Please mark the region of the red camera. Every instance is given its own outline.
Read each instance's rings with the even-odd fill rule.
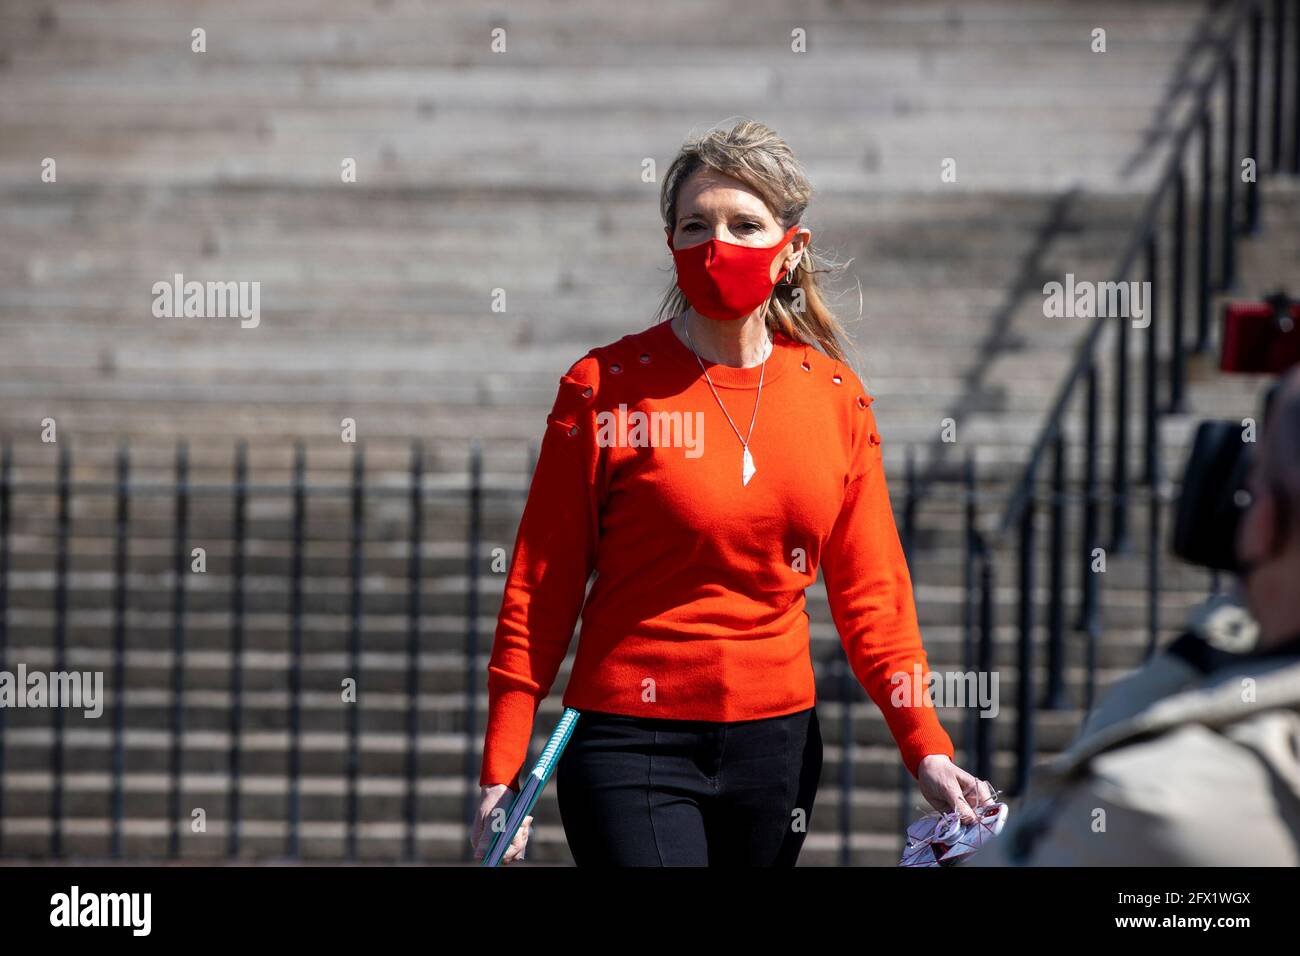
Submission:
[[[1293,301],[1282,291],[1267,297],[1264,302],[1230,303],[1225,305],[1220,370],[1227,372],[1281,374],[1300,362],[1300,302]]]

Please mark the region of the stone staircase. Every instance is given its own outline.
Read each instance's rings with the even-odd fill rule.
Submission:
[[[742,114],[762,119],[791,141],[819,191],[810,214],[817,245],[850,264],[836,286],[885,438],[886,467],[900,508],[907,449],[924,472],[975,451],[986,519],[995,513],[1034,438],[1085,322],[1043,319],[1041,284],[1068,271],[1104,280],[1128,234],[1203,52],[1192,41],[1215,22],[1198,3],[840,3],[670,2],[639,10],[587,1],[526,3],[491,13],[466,3],[287,4],[114,4],[13,0],[2,13],[0,126],[0,430],[15,459],[6,665],[52,668],[57,594],[57,456],[67,449],[75,482],[98,487],[73,499],[69,535],[67,666],[113,673],[114,449],[129,439],[132,479],[154,489],[131,501],[125,709],[125,856],[166,853],[172,704],[173,462],[177,440],[188,442],[193,496],[187,543],[207,548],[208,572],[186,580],[183,804],[207,810],[208,833],[183,835],[184,856],[212,860],[225,854],[231,698],[232,476],[236,441],[247,441],[253,490],[247,515],[241,857],[278,858],[285,850],[292,522],[292,443],[303,442],[310,481],[341,492],[308,497],[303,592],[302,857],[337,860],[344,852],[349,714],[338,698],[339,676],[350,674],[350,513],[346,490],[355,447],[340,441],[340,420],[354,418],[364,447],[367,497],[363,540],[359,856],[394,860],[401,852],[405,760],[409,442],[423,442],[425,481],[419,722],[418,855],[429,862],[461,861],[467,784],[476,784],[481,710],[466,765],[467,474],[471,443],[481,447],[484,487],[478,594],[478,706],[502,582],[487,556],[512,544],[530,456],[561,372],[589,348],[645,326],[670,274],[655,213],[658,184],[640,181],[645,157],[664,169],[686,132]],[[820,584],[808,592],[827,761],[803,864],[837,861],[840,761],[852,755],[852,861],[892,865],[899,849],[898,757],[879,714],[859,691],[847,752],[833,661],[841,654]],[[960,665],[961,503],[955,487],[940,482],[919,508],[914,573],[927,647],[936,669]],[[3,854],[21,858],[48,854],[53,736],[50,711],[9,711],[5,728]],[[100,859],[108,853],[113,721],[65,714],[64,855]],[[188,279],[262,282],[262,321],[154,318],[150,288],[180,272]],[[1144,616],[1141,548],[1111,565],[1101,661],[1105,683],[1141,660]],[[1294,272],[1297,203],[1288,183],[1269,183],[1263,232],[1241,259],[1241,289],[1252,294]],[[1000,565],[995,642],[1003,681],[994,782],[1010,778],[1014,723],[1014,574]],[[1255,385],[1223,379],[1194,363],[1189,415],[1166,422],[1167,461],[1179,463],[1195,413],[1250,414]],[[539,803],[531,860],[568,862],[552,791]],[[1206,585],[1192,569],[1168,569],[1163,617],[1170,627]],[[1064,747],[1082,715],[1076,708],[1039,715],[1040,753]],[[556,722],[568,661],[539,715],[533,754]],[[956,446],[934,444],[945,417],[957,422]],[[1109,53],[1089,52],[1093,27],[1108,29]],[[188,52],[193,27],[207,29],[208,53]],[[42,158],[57,159],[58,183],[39,181]],[[506,28],[507,53],[490,52],[491,28]],[[939,181],[943,158],[957,158],[958,182]],[[339,182],[344,157],[357,160],[358,183]],[[793,29],[807,30],[808,54],[790,52]],[[57,421],[58,444],[39,441],[44,418]],[[1067,677],[1076,702],[1084,673],[1074,660]],[[493,289],[506,290],[506,312],[491,311]]]

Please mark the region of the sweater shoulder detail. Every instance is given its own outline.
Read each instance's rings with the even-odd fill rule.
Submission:
[[[572,364],[566,372],[561,375],[553,406],[547,416],[548,425],[558,428],[570,437],[577,437],[586,423],[590,420],[601,387],[601,367],[593,349]]]
[[[613,342],[591,348],[561,375],[555,404],[548,419],[553,424],[560,426],[576,438],[583,420],[589,420],[601,410],[617,406],[620,394],[626,400],[627,389],[618,387],[636,377],[638,370],[648,364],[649,350],[645,340],[655,327],[628,334]]]
[[[601,376],[608,385],[613,383],[613,376],[635,375],[638,369],[650,364],[654,349],[652,336],[659,327],[651,326],[639,332],[627,334],[612,342],[590,349],[578,364],[587,363],[590,372]]]
[[[850,447],[864,449],[870,461],[878,461],[881,440],[872,408],[875,396],[867,390],[860,378],[847,363],[832,358],[811,345],[800,343],[805,353],[798,366],[821,387],[834,392],[832,405],[847,431]]]
[[[832,358],[810,344],[794,342],[802,353],[800,368],[819,382],[844,393],[845,398],[861,409],[865,409],[874,401],[874,397],[867,389],[859,377],[847,363]]]

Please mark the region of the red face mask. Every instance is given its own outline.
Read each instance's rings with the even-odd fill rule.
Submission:
[[[682,249],[674,249],[671,236],[666,240],[675,261],[678,287],[698,314],[717,320],[738,320],[750,314],[769,298],[777,282],[787,274],[783,268],[774,281],[770,276],[770,265],[800,227],[796,224],[774,245],[766,247],[747,246],[723,241],[716,238]]]

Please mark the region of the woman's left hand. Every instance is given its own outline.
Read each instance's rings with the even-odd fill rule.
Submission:
[[[957,811],[963,824],[973,823],[976,818],[973,809],[992,799],[992,789],[986,781],[980,780],[955,765],[946,755],[932,754],[923,758],[918,767],[917,777],[920,791],[933,808],[942,812]]]

